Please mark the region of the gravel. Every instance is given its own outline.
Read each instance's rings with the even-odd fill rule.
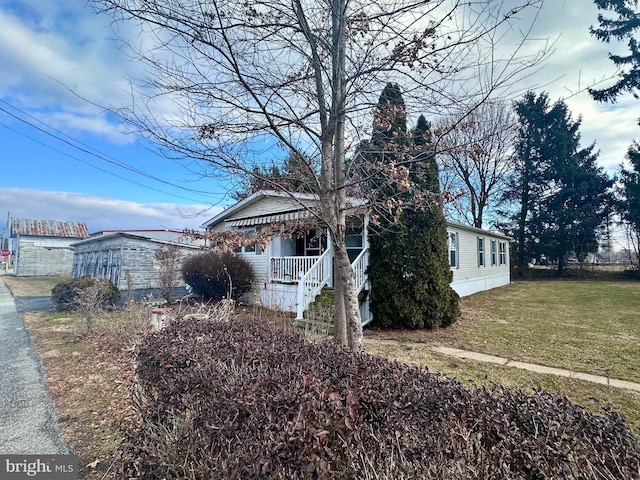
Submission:
[[[0,281],[0,455],[17,454],[21,455],[66,454],[71,453],[60,435],[57,425],[57,417],[46,387],[46,377],[40,360],[35,351],[31,336],[20,315],[13,299],[4,282]]]

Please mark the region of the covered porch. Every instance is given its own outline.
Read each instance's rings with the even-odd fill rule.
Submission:
[[[334,287],[333,249],[330,236],[320,229],[316,229],[302,232],[295,238],[275,237],[267,249],[268,257],[268,280],[264,285],[260,295],[262,305],[295,312],[296,318],[301,319],[309,306],[325,287]],[[358,218],[350,218],[347,226],[346,243],[348,253],[354,273],[358,294],[367,287],[368,279],[365,272],[368,265],[368,248],[366,219]],[[360,308],[364,324],[371,321],[367,300],[365,308]]]

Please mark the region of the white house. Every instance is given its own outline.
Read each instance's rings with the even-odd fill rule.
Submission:
[[[289,238],[275,236],[264,251],[257,245],[244,246],[237,252],[252,264],[257,281],[250,301],[258,302],[265,306],[295,313],[297,318],[302,318],[305,311],[325,286],[332,286],[333,278],[331,239],[319,229],[311,228]],[[509,238],[504,235],[448,221],[447,226],[450,264],[453,272],[452,288],[462,296],[508,284],[510,280],[509,255]],[[317,205],[317,197],[306,194],[296,194],[294,199],[288,194],[272,191],[259,191],[224,210],[201,226],[209,232],[218,232],[231,229],[245,231],[248,236],[278,222],[303,219],[312,215],[306,207]],[[368,262],[367,218],[354,207],[353,215],[347,215],[347,246],[356,278],[358,293],[370,287],[366,273]],[[361,304],[361,315],[365,325],[373,320],[366,295]]]

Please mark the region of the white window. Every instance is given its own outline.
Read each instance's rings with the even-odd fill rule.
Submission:
[[[257,255],[262,255],[262,250],[258,244],[254,244],[252,245],[247,245],[243,247],[239,247],[234,250],[234,252],[238,253],[242,252],[247,253],[254,253]],[[244,232],[247,238],[253,237],[256,233],[261,231],[261,227],[254,227],[256,228],[242,229]]]
[[[490,251],[491,257],[491,266],[496,266],[498,263],[497,240],[492,240],[490,241],[490,245],[491,253]]]
[[[451,268],[459,268],[458,240],[458,233],[454,232],[448,232],[448,241],[449,261]]]
[[[506,265],[507,263],[507,257],[506,242],[499,242],[499,264],[502,265]]]
[[[482,237],[477,237],[477,249],[478,263],[478,267],[481,267],[485,265],[485,239]]]

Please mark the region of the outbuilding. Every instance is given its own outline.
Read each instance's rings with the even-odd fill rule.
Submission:
[[[67,275],[71,274],[74,254],[71,244],[90,236],[85,222],[78,222],[47,220],[37,220],[22,218],[14,218],[10,223],[10,236],[12,240],[12,250],[15,258],[14,271],[15,276],[34,276]]]

